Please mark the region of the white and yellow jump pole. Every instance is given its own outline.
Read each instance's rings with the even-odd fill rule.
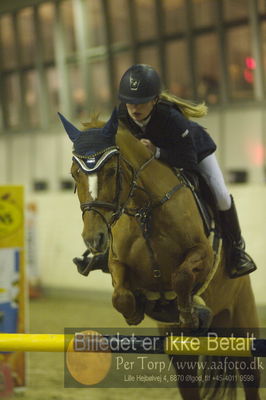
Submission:
[[[247,357],[255,356],[258,357],[266,357],[266,339],[257,339],[253,337],[198,337],[176,336],[131,336],[101,335],[97,333],[91,334],[81,332],[74,335],[54,334],[24,334],[16,333],[0,334],[0,352],[10,352],[14,351],[31,352],[62,352],[66,351],[85,352],[103,352],[109,351],[113,353],[125,353],[158,354],[181,355],[201,355],[224,356]]]

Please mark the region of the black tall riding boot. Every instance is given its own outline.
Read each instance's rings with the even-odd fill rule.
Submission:
[[[220,211],[220,218],[222,230],[222,234],[225,241],[226,249],[228,253],[228,257],[227,261],[229,273],[230,278],[237,278],[243,276],[252,272],[256,270],[257,268],[254,262],[250,256],[245,252],[245,243],[241,235],[241,231],[237,214],[233,198],[231,195],[231,201],[232,201],[230,209],[225,211]]]
[[[81,259],[77,257],[73,259],[73,263],[77,266],[77,269],[79,273],[87,277],[89,273],[94,270],[101,270],[106,273],[109,273],[108,264],[108,259],[109,249],[104,253],[100,253],[96,255],[92,256],[89,250],[86,250],[83,254]]]

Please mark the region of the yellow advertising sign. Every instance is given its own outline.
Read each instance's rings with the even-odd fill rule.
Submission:
[[[24,244],[24,191],[22,186],[0,186],[0,332],[11,333],[17,332],[21,333],[25,333],[25,267]],[[9,396],[13,391],[13,387],[21,387],[25,386],[25,354],[21,352],[11,352],[9,353],[0,353],[0,374],[2,378],[0,390],[0,397]]]
[[[23,199],[24,195],[22,186],[0,186],[0,248],[19,247],[24,247],[24,224]]]

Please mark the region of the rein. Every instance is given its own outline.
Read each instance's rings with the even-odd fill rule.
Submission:
[[[179,183],[164,195],[161,199],[156,202],[152,201],[150,193],[144,188],[138,185],[137,181],[141,173],[154,159],[154,155],[146,161],[136,170],[129,161],[123,157],[119,151],[117,159],[116,186],[116,191],[113,203],[98,200],[85,203],[81,203],[80,207],[83,214],[88,211],[92,211],[98,214],[104,222],[108,231],[111,247],[113,243],[113,238],[111,228],[112,226],[120,217],[123,214],[136,218],[139,223],[143,236],[146,241],[149,251],[152,263],[153,277],[157,278],[161,277],[161,269],[156,260],[155,253],[151,241],[151,222],[153,209],[161,206],[166,202],[171,199],[176,192],[187,185],[183,182]],[[122,178],[121,159],[126,163],[130,170],[132,175],[130,184],[130,188],[126,199],[123,205],[121,204],[120,199],[122,188]],[[148,196],[148,202],[144,207],[133,209],[127,207],[128,202],[133,198],[134,193],[137,189],[142,191]],[[99,207],[108,210],[113,211],[112,216],[108,222],[103,213],[98,210]]]

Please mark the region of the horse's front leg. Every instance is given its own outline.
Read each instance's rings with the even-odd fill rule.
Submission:
[[[210,310],[206,307],[202,306],[201,309],[194,307],[193,300],[193,293],[195,288],[205,282],[206,278],[211,267],[213,258],[211,248],[203,243],[194,247],[188,251],[182,264],[178,268],[174,274],[173,279],[173,287],[177,294],[178,305],[180,313],[180,324],[182,328],[186,328],[197,329],[210,323]],[[201,314],[204,319],[208,319],[208,321],[201,321]]]
[[[112,277],[112,281],[114,289],[112,300],[113,305],[115,309],[121,313],[124,317],[129,325],[137,325],[142,321],[144,317],[144,313],[142,307],[139,307],[138,303],[134,294],[130,289],[129,283],[126,274],[126,265],[116,260],[109,260],[109,267]]]

